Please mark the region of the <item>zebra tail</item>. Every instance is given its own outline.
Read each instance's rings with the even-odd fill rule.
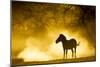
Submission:
[[[78,42],[77,46],[79,46],[80,42]]]

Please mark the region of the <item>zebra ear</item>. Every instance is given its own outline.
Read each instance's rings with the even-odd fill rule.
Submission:
[[[59,34],[60,37],[62,34]]]
[[[61,37],[63,34],[60,34]]]

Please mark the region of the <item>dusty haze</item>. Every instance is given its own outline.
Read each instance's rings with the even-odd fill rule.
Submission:
[[[96,23],[95,18],[95,11],[96,7],[94,6],[86,6],[66,4],[61,4],[43,3],[37,3],[31,2],[33,3],[27,2],[12,2],[12,58],[23,58],[25,62],[26,61],[43,61],[48,60],[59,59],[63,58],[63,50],[62,43],[60,43],[56,44],[55,42],[59,35],[61,33],[65,35],[67,39],[75,38],[77,40],[77,44],[79,41],[81,45],[77,46],[77,58],[84,57],[95,56],[96,42],[96,32],[95,27]],[[68,58],[71,58],[71,52],[69,49],[68,54]]]

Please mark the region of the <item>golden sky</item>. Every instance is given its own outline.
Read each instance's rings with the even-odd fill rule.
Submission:
[[[79,41],[81,45],[77,46],[77,53],[76,57],[78,58],[82,57],[95,56],[95,45],[96,47],[95,40],[95,34],[96,36],[95,27],[96,22],[95,19],[95,11],[96,7],[94,6],[85,6],[77,5],[59,4],[45,3],[41,3],[27,2],[29,3],[23,2],[12,2],[12,58],[23,58],[25,62],[26,61],[43,61],[48,60],[61,59],[63,56],[63,52],[62,43],[60,43],[56,44],[55,42],[58,37],[61,33],[65,35],[67,39],[75,38],[77,40],[77,44]],[[68,58],[71,58],[71,52],[69,49],[68,54]]]

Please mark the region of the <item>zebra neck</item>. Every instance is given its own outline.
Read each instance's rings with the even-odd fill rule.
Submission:
[[[68,40],[64,39],[62,41],[63,44],[67,42],[66,41]]]

